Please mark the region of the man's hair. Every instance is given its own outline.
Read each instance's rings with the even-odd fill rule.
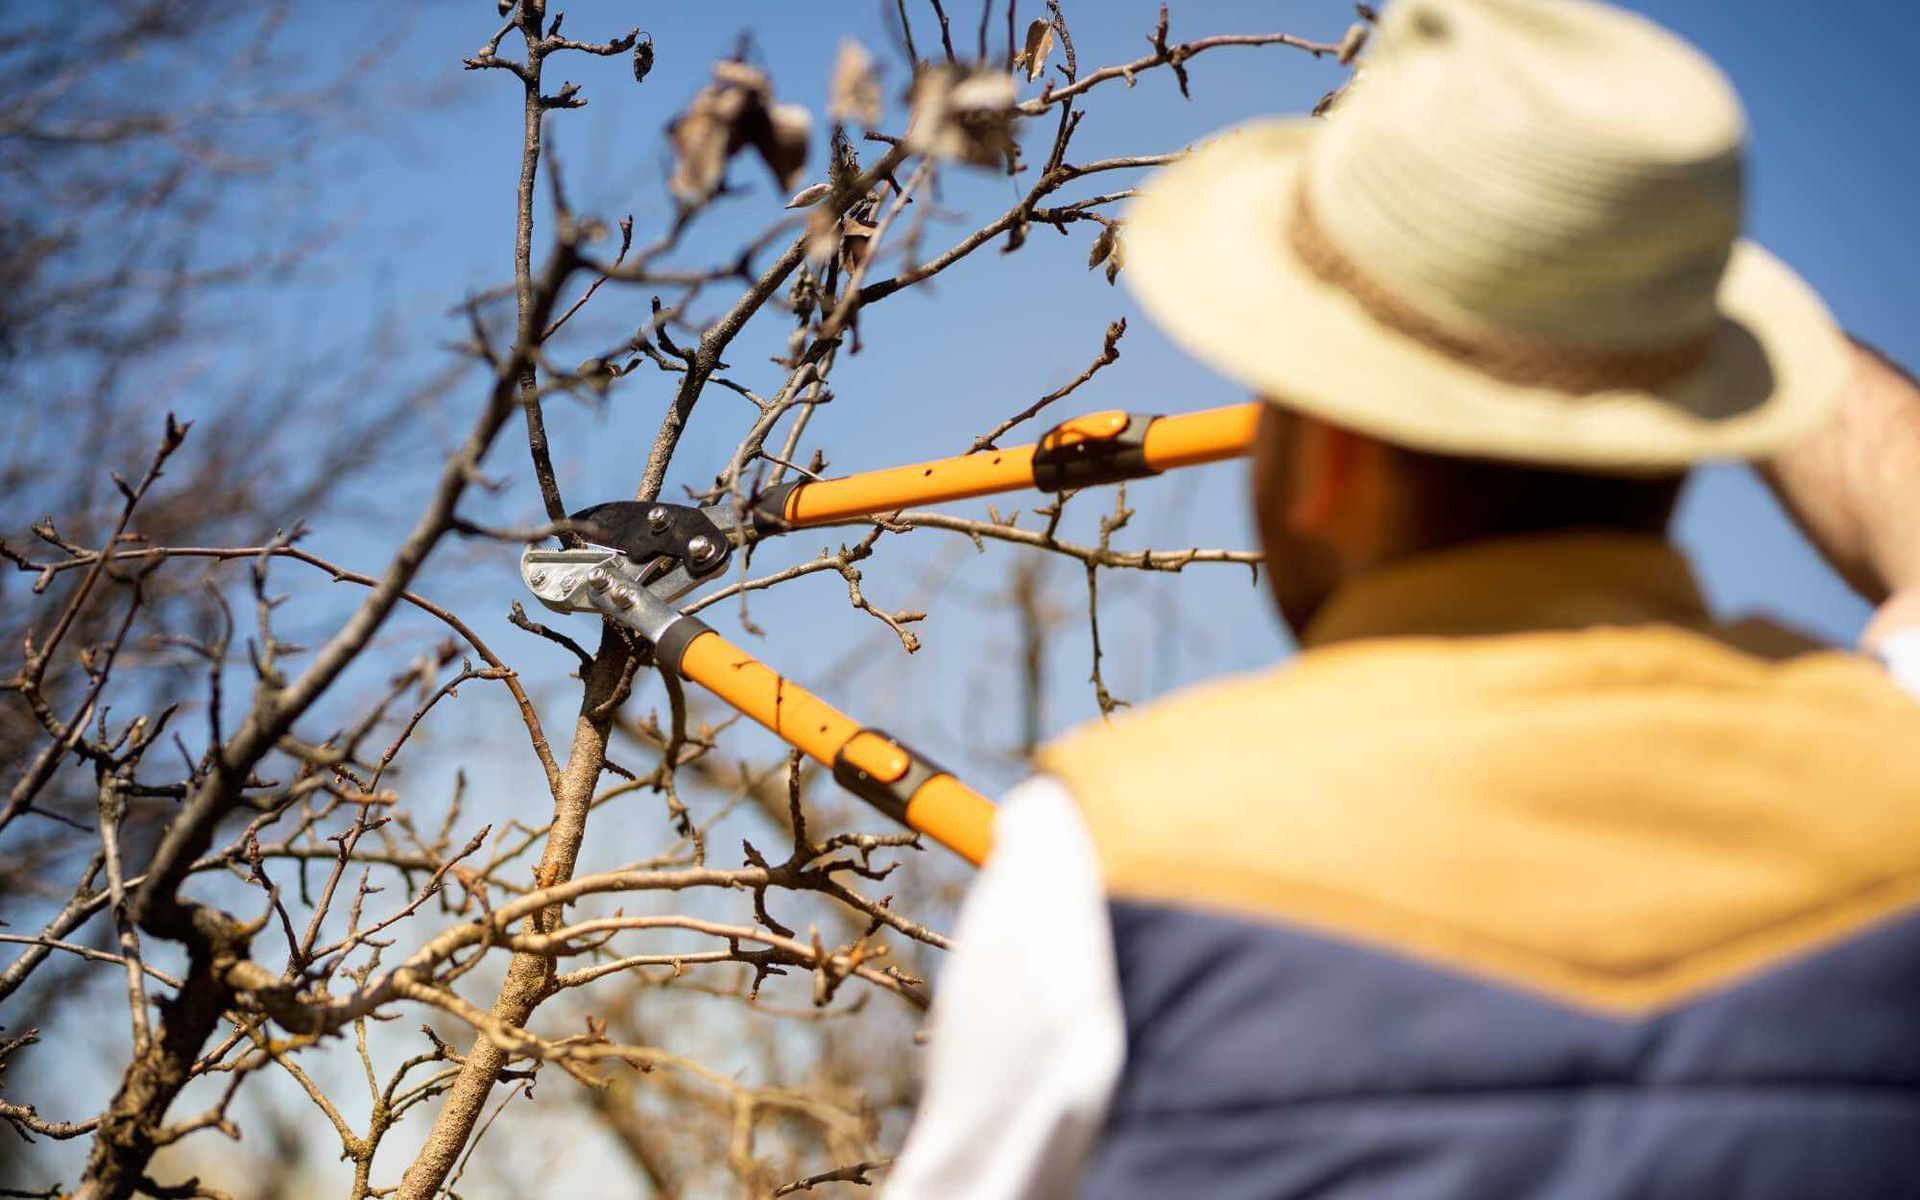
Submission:
[[[1393,445],[1392,450],[1417,498],[1414,518],[1423,541],[1441,546],[1486,537],[1513,536],[1587,528],[1658,534],[1667,529],[1685,474],[1627,476],[1604,475],[1501,461],[1446,456]]]

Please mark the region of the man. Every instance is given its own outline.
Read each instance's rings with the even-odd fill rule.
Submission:
[[[1148,182],[1128,218],[1128,272],[1147,309],[1194,354],[1272,400],[1255,453],[1252,490],[1276,601],[1304,652],[1280,668],[1197,689],[1058,742],[1001,810],[994,853],[969,898],[936,1009],[926,1103],[891,1181],[891,1197],[1900,1196],[1920,1191],[1920,710],[1883,661],[1825,650],[1768,623],[1716,624],[1663,533],[1684,471],[1707,458],[1767,456],[1798,517],[1851,579],[1895,598],[1874,629],[1898,670],[1919,667],[1920,398],[1893,367],[1849,348],[1814,295],[1778,262],[1739,237],[1742,118],[1728,85],[1696,52],[1640,18],[1575,0],[1398,0],[1380,28],[1365,80],[1326,124],[1258,123],[1211,142]]]

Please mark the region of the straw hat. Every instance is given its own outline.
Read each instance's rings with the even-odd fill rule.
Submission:
[[[1809,430],[1836,399],[1844,379],[1844,343],[1817,295],[1777,259],[1740,237],[1743,116],[1728,81],[1689,45],[1640,17],[1581,0],[1396,0],[1379,29],[1365,75],[1328,121],[1264,120],[1226,133],[1151,177],[1129,211],[1123,231],[1126,271],[1145,308],[1190,352],[1279,403],[1399,444],[1439,452],[1599,470],[1648,470],[1765,453]]]

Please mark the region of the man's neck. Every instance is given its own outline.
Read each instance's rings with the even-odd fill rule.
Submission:
[[[1528,630],[1643,623],[1705,624],[1710,616],[1685,559],[1660,536],[1612,531],[1578,530],[1557,533],[1479,540],[1396,558],[1355,577],[1332,595],[1300,635],[1303,649],[1359,638],[1421,636],[1476,636]]]

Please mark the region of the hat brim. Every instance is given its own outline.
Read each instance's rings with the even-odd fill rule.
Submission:
[[[1779,261],[1750,241],[1737,244],[1719,291],[1721,319],[1704,365],[1667,386],[1575,393],[1502,381],[1379,322],[1348,293],[1323,281],[1292,253],[1288,233],[1303,156],[1320,126],[1311,120],[1270,120],[1239,127],[1204,144],[1147,180],[1126,214],[1123,232],[1124,273],[1145,309],[1190,353],[1277,403],[1394,443],[1438,453],[1627,472],[1678,469],[1702,460],[1755,457],[1782,448],[1810,431],[1837,400],[1847,371],[1844,341],[1817,294]]]

